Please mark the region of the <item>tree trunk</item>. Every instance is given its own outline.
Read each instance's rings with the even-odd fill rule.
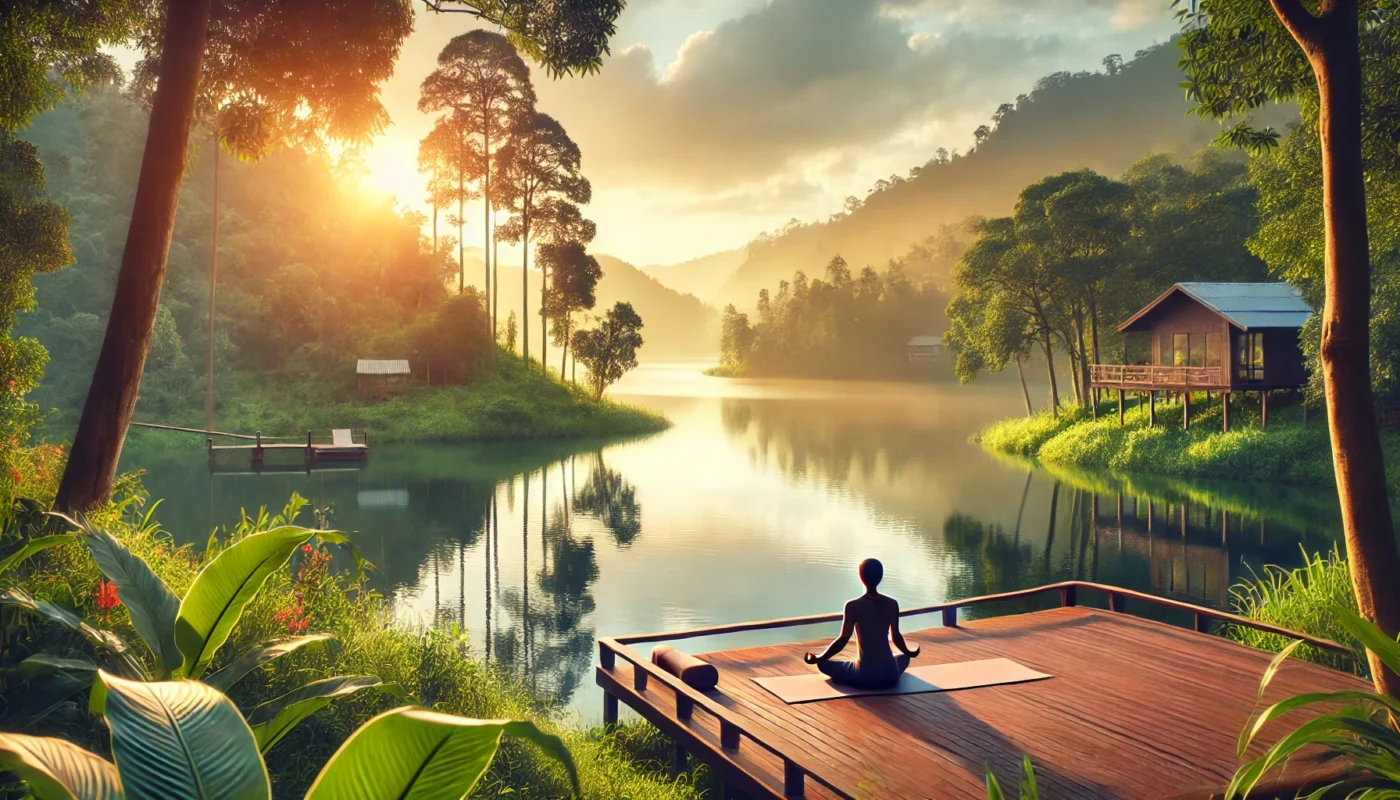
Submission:
[[[546,313],[546,302],[548,275],[546,266],[542,262],[541,267],[541,288],[540,292],[541,302],[540,306],[541,328],[541,365],[542,373],[547,375],[547,365],[548,317]]]
[[[1088,293],[1089,317],[1092,351],[1092,364],[1096,365],[1102,363],[1100,359],[1099,326],[1096,297],[1095,293],[1091,286]],[[1099,400],[1096,393],[1095,401]]]
[[[464,292],[465,267],[463,226],[464,222],[464,172],[459,165],[459,184],[458,189],[459,211],[457,217],[459,252],[459,295]]]
[[[1323,309],[1321,355],[1329,431],[1348,559],[1360,613],[1375,623],[1390,640],[1400,634],[1400,591],[1395,582],[1400,566],[1386,488],[1384,465],[1371,389],[1369,353],[1370,269],[1361,138],[1362,82],[1357,0],[1336,0],[1322,5],[1327,9],[1321,18],[1312,16],[1297,0],[1273,0],[1274,8],[1307,55],[1319,87],[1325,233],[1325,303]],[[1374,653],[1367,653],[1377,691],[1400,698],[1400,677],[1385,668]]]
[[[1019,355],[1016,359],[1016,367],[1022,393],[1028,418],[1033,416],[1033,410],[1022,367],[1022,359]]]
[[[1093,401],[1091,390],[1090,373],[1088,363],[1088,352],[1086,347],[1085,324],[1084,315],[1082,309],[1076,307],[1073,316],[1073,323],[1075,338],[1075,345],[1077,352],[1077,361],[1076,380],[1082,405],[1090,405]]]
[[[522,354],[523,362],[527,368],[529,360],[528,345],[529,338],[528,333],[528,296],[528,270],[529,216],[526,204],[522,203],[523,254],[522,259],[522,317],[521,321],[522,337]]]
[[[1050,405],[1053,417],[1057,418],[1059,405],[1058,390],[1055,370],[1053,360],[1053,346],[1049,331],[1043,331],[1041,345],[1046,358],[1048,374],[1050,385]]]
[[[211,0],[170,0],[168,7],[161,61],[135,199],[106,333],[54,507],[59,511],[88,510],[108,500],[125,436],[135,405],[159,303],[186,160],[198,82],[206,40]]]
[[[492,273],[492,262],[490,249],[491,235],[490,213],[491,209],[490,182],[491,178],[490,169],[491,141],[488,127],[483,127],[484,151],[484,177],[482,190],[484,205],[484,227],[483,250],[485,293],[483,297],[484,310],[489,314],[494,340],[496,328],[494,309],[491,303]]]
[[[209,282],[209,295],[207,329],[206,368],[206,431],[212,431],[214,423],[214,346],[219,227],[220,145],[217,121],[213,137],[213,175],[214,179],[212,211],[213,218],[212,225],[211,260]]]
[[[563,329],[563,344],[561,348],[562,353],[561,358],[561,365],[560,376],[561,382],[565,380],[567,363],[569,340],[569,319],[567,314],[562,321]]]
[[[499,318],[498,312],[499,302],[499,287],[500,283],[499,272],[498,241],[493,233],[492,240],[491,240],[493,285],[496,289],[491,298],[491,313],[493,328],[496,328],[497,322]],[[499,334],[494,331],[493,332],[493,339]]]

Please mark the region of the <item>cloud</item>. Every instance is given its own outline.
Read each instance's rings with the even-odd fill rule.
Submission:
[[[648,48],[637,45],[614,54],[599,75],[566,82],[540,81],[541,106],[560,118],[584,150],[586,171],[597,182],[634,186],[668,186],[722,197],[744,186],[764,186],[773,178],[841,150],[875,146],[935,115],[946,118],[985,108],[1012,96],[1007,85],[1044,74],[1042,65],[1067,47],[1057,36],[1015,34],[973,27],[918,31],[878,0],[773,0],[765,6],[688,37],[672,63],[659,68]]]

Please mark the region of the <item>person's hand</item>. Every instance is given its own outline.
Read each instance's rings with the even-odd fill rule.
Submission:
[[[803,659],[805,663],[810,664],[814,664],[818,663],[818,659],[814,653],[809,651],[804,654]]]

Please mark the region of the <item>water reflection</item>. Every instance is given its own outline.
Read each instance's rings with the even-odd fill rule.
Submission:
[[[1216,606],[1228,605],[1230,584],[1266,563],[1297,564],[1302,552],[1330,548],[1338,512],[1329,491],[1100,475],[989,457],[967,438],[988,421],[1018,412],[1015,387],[704,381],[694,369],[634,373],[628,400],[663,411],[677,424],[661,435],[632,441],[399,447],[379,445],[364,470],[256,475],[209,475],[201,452],[132,454],[127,466],[145,466],[152,495],[165,498],[159,518],[187,541],[203,542],[210,528],[237,518],[238,509],[281,505],[294,490],[330,512],[334,525],[353,534],[363,554],[377,565],[370,579],[403,621],[464,629],[476,653],[558,702],[596,719],[596,697],[587,690],[596,637],[838,610],[859,589],[852,566],[869,555],[887,562],[886,588],[909,607],[1080,577]],[[694,651],[827,635],[824,629],[747,634],[688,644]]]

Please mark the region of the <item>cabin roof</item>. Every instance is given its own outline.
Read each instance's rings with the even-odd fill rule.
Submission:
[[[911,337],[906,346],[911,347],[930,347],[942,345],[941,337],[925,335]]]
[[[356,371],[357,375],[406,375],[411,373],[408,360],[404,359],[394,360],[380,360],[358,359]]]
[[[1173,286],[1118,327],[1119,332],[1133,330],[1136,323],[1169,297],[1179,292],[1196,301],[1242,330],[1258,328],[1300,328],[1314,311],[1303,299],[1299,291],[1289,284],[1280,282],[1240,283],[1214,282],[1181,282]]]

